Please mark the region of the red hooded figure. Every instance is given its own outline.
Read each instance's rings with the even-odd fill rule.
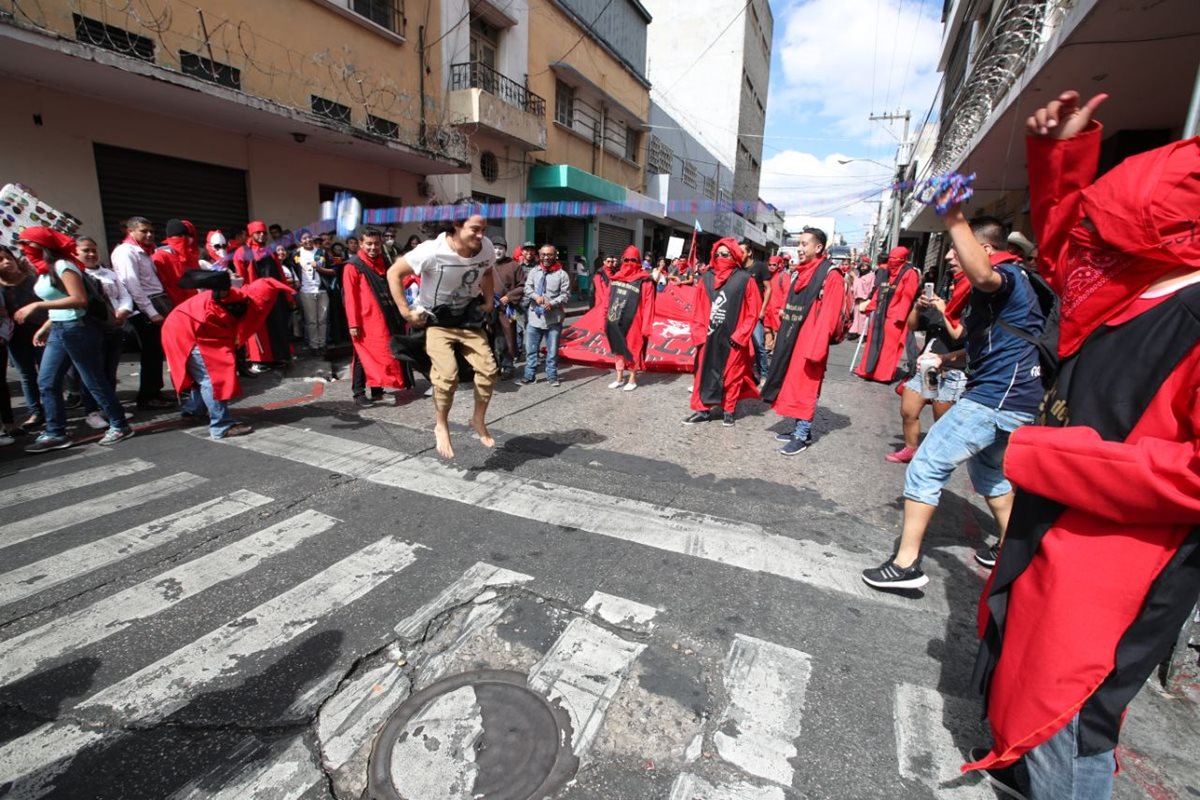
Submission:
[[[773,256],[768,259],[768,265],[772,272],[772,276],[768,284],[770,291],[763,313],[763,318],[764,327],[771,331],[778,331],[780,326],[780,317],[793,274],[782,256]]]
[[[908,262],[909,249],[901,246],[890,250],[886,267],[877,270],[874,293],[867,306],[866,313],[873,314],[867,330],[863,360],[855,369],[855,374],[864,379],[886,383],[893,381],[904,349],[907,335],[906,321],[918,292],[920,276],[915,267]]]
[[[743,268],[744,253],[734,238],[723,238],[713,245],[709,268],[701,277],[693,311],[692,328],[693,341],[702,346],[697,355],[691,407],[696,413],[686,422],[699,422],[698,416],[718,407],[725,413],[729,423],[739,401],[758,397],[753,371],[752,334],[761,310],[761,294],[749,271]]]
[[[1114,750],[1127,704],[1167,654],[1196,602],[1200,583],[1200,387],[1200,137],[1130,157],[1092,184],[1101,148],[1100,126],[1094,121],[1072,138],[1030,137],[1027,146],[1032,218],[1039,243],[1039,270],[1061,296],[1060,370],[1037,422],[1012,433],[1004,469],[1017,491],[1005,541],[980,606],[980,664],[994,749],[967,769],[1005,766],[1062,731],[1076,735],[1069,751],[1091,756]]]
[[[291,295],[276,296],[274,305],[259,328],[245,340],[248,360],[260,364],[289,361],[290,357],[291,312],[287,298]],[[253,221],[246,226],[249,236],[247,243],[237,249],[233,256],[233,262],[236,272],[243,280],[245,288],[249,288],[255,281],[270,278],[286,284],[282,267],[274,253],[273,248],[266,242],[267,226],[263,221]]]
[[[372,258],[363,246],[349,259],[343,271],[343,299],[355,357],[365,373],[367,387],[398,390],[407,388],[403,365],[394,357],[390,345],[392,333],[403,333],[404,326],[388,289],[386,277],[388,265],[381,251]]]
[[[644,268],[639,250],[633,245],[629,245],[624,252],[620,267],[611,278],[606,305],[605,333],[610,351],[618,358],[618,363],[635,372],[644,370],[646,340],[652,328],[654,315],[655,287],[650,275]]]
[[[188,220],[170,219],[167,223],[163,243],[153,252],[152,259],[157,273],[164,290],[176,307],[196,294],[196,290],[180,288],[179,281],[186,271],[199,268],[199,253],[194,225]]]

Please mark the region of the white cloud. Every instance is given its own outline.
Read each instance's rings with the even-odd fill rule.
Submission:
[[[764,160],[759,195],[783,211],[788,219],[787,228],[792,231],[797,228],[796,219],[800,217],[835,217],[837,231],[845,234],[849,243],[858,244],[863,231],[876,211],[876,204],[894,175],[889,168],[861,159],[842,165],[839,160],[849,160],[851,156],[835,152],[823,158],[810,153],[791,150],[779,153]]]

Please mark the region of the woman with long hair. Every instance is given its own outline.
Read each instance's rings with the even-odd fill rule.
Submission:
[[[66,435],[66,411],[61,394],[64,374],[69,366],[74,365],[82,382],[92,394],[109,421],[109,428],[100,441],[101,446],[115,444],[134,435],[115,392],[103,375],[102,359],[103,323],[88,315],[89,299],[82,266],[77,257],[76,242],[68,236],[44,227],[30,227],[21,231],[18,241],[23,253],[36,270],[38,276],[33,288],[39,299],[18,309],[13,318],[18,323],[23,323],[39,311],[48,311],[48,319],[34,336],[34,345],[44,345],[38,384],[46,419],[46,429],[25,451],[33,454],[70,447],[74,442]]]
[[[101,348],[101,361],[102,373],[109,386],[115,391],[117,384],[117,374],[124,337],[122,327],[133,312],[134,304],[131,296],[115,272],[101,263],[96,240],[87,236],[76,237],[77,255],[87,274],[98,282],[114,311],[114,326],[104,326]],[[84,422],[90,427],[97,430],[108,428],[109,424],[98,403],[86,386],[81,386],[82,403],[87,415]]]
[[[9,433],[33,432],[44,424],[44,415],[38,388],[38,374],[43,348],[34,345],[34,336],[48,319],[46,311],[39,311],[29,315],[24,322],[18,323],[14,318],[17,310],[38,300],[33,288],[37,277],[32,265],[25,263],[19,254],[6,247],[0,246],[0,295],[7,316],[14,325],[6,345],[12,364],[17,370],[26,407],[27,418],[15,429],[9,427]]]

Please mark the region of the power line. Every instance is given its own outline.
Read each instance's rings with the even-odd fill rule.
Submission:
[[[585,29],[568,50],[555,60],[560,62],[572,53],[587,36],[590,31],[595,37],[594,25],[612,4],[613,0],[608,0],[590,24],[585,22]],[[550,71],[550,67],[548,67],[535,75],[530,77],[537,77],[546,72]]]

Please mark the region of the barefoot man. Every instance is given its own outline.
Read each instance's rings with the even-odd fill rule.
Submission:
[[[435,239],[424,242],[395,260],[386,273],[392,296],[404,319],[415,327],[427,327],[426,350],[431,362],[430,376],[436,413],[435,434],[437,451],[444,458],[454,458],[448,426],[448,416],[459,380],[458,360],[460,355],[474,371],[475,403],[472,425],[485,448],[496,444],[486,427],[485,417],[498,372],[484,326],[492,299],[494,253],[493,244],[484,236],[487,221],[476,212],[448,223]],[[419,300],[411,308],[405,297],[404,279],[412,274],[420,278]]]

